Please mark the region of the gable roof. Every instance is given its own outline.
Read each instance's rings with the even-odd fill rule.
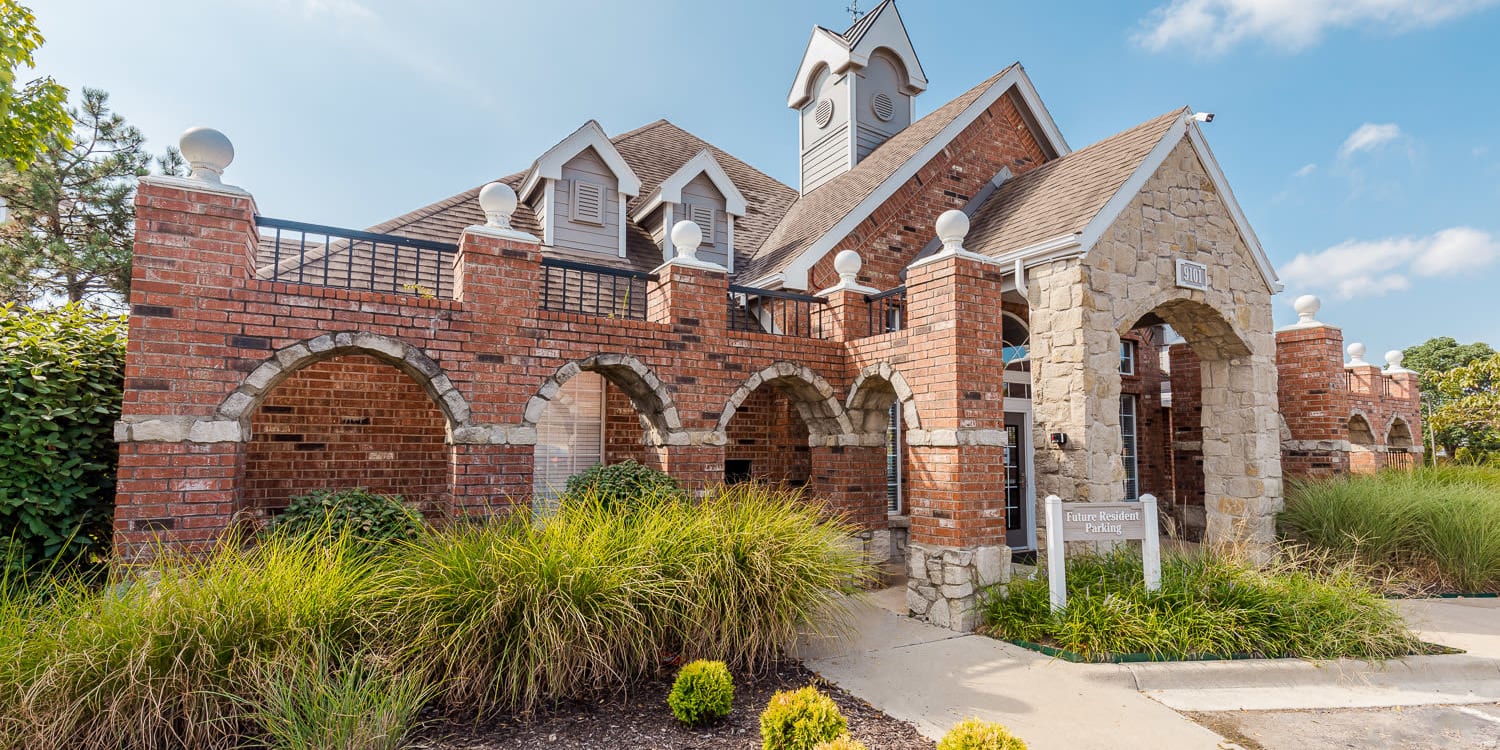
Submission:
[[[1019,63],[1015,63],[892,136],[852,168],[802,196],[744,266],[740,276],[763,285],[779,281],[788,288],[806,289],[806,273],[816,261],[826,254],[1005,93],[1014,90],[1037,123],[1039,140],[1063,156],[1069,149]]]
[[[865,67],[876,50],[886,48],[900,60],[905,79],[902,83],[903,92],[915,95],[928,88],[928,82],[894,0],[884,0],[841,34],[821,26],[815,26],[788,96],[788,106],[795,109],[805,105],[811,98],[809,86],[819,70],[826,66],[833,74],[840,74],[851,68]]]
[[[527,173],[518,192],[520,199],[525,200],[543,179],[561,179],[563,166],[583,151],[592,148],[614,174],[618,183],[618,191],[628,196],[638,196],[642,183],[625,159],[620,155],[597,121],[590,119],[579,128],[540,156]]]
[[[972,218],[970,231],[964,245],[965,249],[983,255],[996,256],[1065,235],[1079,234],[1137,169],[1185,110],[1180,109],[1169,112],[1061,158],[1044,164],[1004,183],[979,209]]]
[[[663,202],[682,203],[682,189],[700,174],[705,175],[725,199],[726,213],[739,217],[744,216],[747,209],[747,201],[709,150],[705,149],[699,151],[695,156],[646,195],[634,210],[632,217],[639,220]]]
[[[1191,144],[1271,293],[1282,291],[1281,283],[1189,109],[1185,107],[1167,113],[1005,182],[976,212],[964,244],[967,252],[1007,262],[1036,263],[1059,257],[1087,254],[1184,139]]]

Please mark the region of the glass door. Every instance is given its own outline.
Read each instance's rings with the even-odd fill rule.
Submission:
[[[1005,429],[1008,439],[1004,454],[1006,474],[1005,479],[1006,543],[1013,548],[1025,549],[1030,547],[1028,516],[1032,511],[1031,504],[1028,500],[1027,449],[1029,434],[1024,413],[1006,412],[1005,417]]]

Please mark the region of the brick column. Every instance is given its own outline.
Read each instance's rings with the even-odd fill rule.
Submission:
[[[225,326],[225,316],[245,310],[234,295],[252,279],[257,243],[254,199],[241,189],[198,178],[142,177],[136,195],[136,233],[130,302],[129,338],[121,419],[115,430],[120,447],[114,541],[116,555],[125,562],[151,556],[155,544],[191,552],[206,550],[228,532],[242,508],[241,481],[243,477],[246,433],[239,423],[216,417],[220,400],[244,374],[222,364],[243,355],[239,324]]]
[[[1004,275],[984,258],[967,253],[960,245],[968,224],[960,212],[950,211],[939,218],[937,229],[945,244],[944,250],[911,266],[907,276],[908,328],[943,332],[924,351],[924,365],[941,374],[928,383],[922,430],[908,429],[910,536],[907,559],[908,580],[907,603],[912,614],[935,624],[964,632],[978,624],[977,595],[980,588],[1008,579],[1010,550],[1005,541],[1005,490],[1001,288]]]
[[[1347,424],[1350,413],[1349,393],[1345,383],[1342,354],[1342,333],[1340,329],[1317,322],[1309,317],[1307,321],[1276,332],[1279,404],[1285,427],[1282,436],[1282,455],[1283,473],[1287,478],[1328,476],[1346,473],[1349,469],[1350,447]]]
[[[679,254],[656,270],[658,278],[648,289],[648,321],[669,325],[675,333],[700,336],[702,340],[716,340],[728,335],[728,269],[696,258],[696,243],[684,242],[685,238],[674,232],[673,239]],[[709,430],[695,433],[684,432],[669,438],[669,444],[655,447],[655,451],[660,468],[675,477],[695,495],[724,482],[725,448]],[[686,443],[675,442],[680,438]]]

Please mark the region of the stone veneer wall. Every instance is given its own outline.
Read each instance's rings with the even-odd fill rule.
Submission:
[[[1184,137],[1085,258],[1057,261],[1032,269],[1029,284],[1032,323],[1033,405],[1036,421],[1038,502],[1051,493],[1072,501],[1114,501],[1122,496],[1118,408],[1120,378],[1115,374],[1120,336],[1153,312],[1191,342],[1203,361],[1203,432],[1206,528],[1209,540],[1263,543],[1274,539],[1274,514],[1282,508],[1276,372],[1270,289],[1240,237],[1224,203],[1212,188],[1192,143]],[[1210,282],[1207,292],[1176,287],[1175,260],[1194,259],[1208,266]],[[1066,432],[1070,441],[1061,451],[1047,445],[1047,433]]]

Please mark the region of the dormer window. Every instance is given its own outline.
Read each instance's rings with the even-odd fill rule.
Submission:
[[[641,182],[595,120],[591,120],[539,158],[522,183],[518,196],[531,207],[543,229],[543,245],[548,246],[626,257],[626,204],[640,192]]]
[[[747,207],[746,201],[713,154],[707,150],[702,150],[665,180],[641,202],[633,217],[638,224],[650,234],[662,251],[663,261],[670,261],[676,254],[670,235],[671,226],[680,221],[689,219],[699,226],[703,237],[697,258],[722,266],[732,273],[734,269],[734,238],[735,220],[745,215]]]

